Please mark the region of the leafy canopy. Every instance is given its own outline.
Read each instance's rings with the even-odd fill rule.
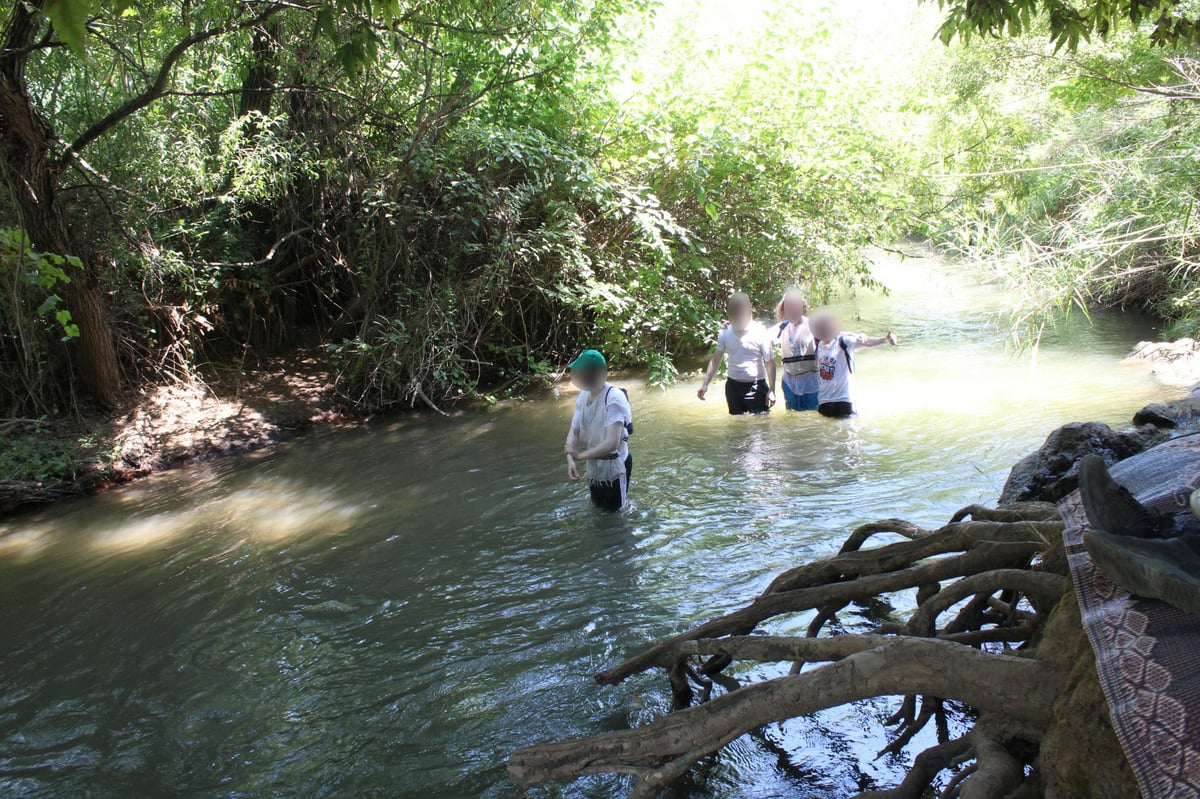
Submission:
[[[1122,26],[1136,27],[1149,25],[1151,42],[1157,45],[1200,43],[1200,4],[1192,0],[1089,0],[1085,3],[1066,0],[938,0],[938,7],[947,14],[939,30],[939,38],[947,44],[957,37],[967,42],[972,36],[991,37],[1018,36],[1032,29],[1044,20],[1055,48],[1075,51],[1081,41],[1090,41],[1093,36],[1105,38]]]

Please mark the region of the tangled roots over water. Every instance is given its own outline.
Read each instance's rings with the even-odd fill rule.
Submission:
[[[886,722],[895,728],[886,752],[898,752],[933,720],[939,743],[917,755],[903,783],[889,790],[866,792],[859,799],[918,799],[944,770],[954,770],[943,795],[976,799],[1006,796],[1021,786],[1066,675],[1056,665],[1034,654],[1048,615],[1070,587],[1061,553],[1062,522],[1053,504],[1021,503],[993,509],[972,505],[956,513],[948,524],[934,531],[897,519],[880,520],[853,530],[838,555],[783,572],[750,604],[655,644],[595,677],[598,683],[610,686],[655,667],[666,671],[678,710],[646,726],[579,740],[533,746],[516,751],[507,763],[511,777],[522,786],[598,773],[630,773],[638,778],[632,796],[651,797],[733,739],[766,724],[873,697],[903,696],[899,710]],[[908,590],[916,591],[917,608],[903,624],[882,624],[873,634],[820,636],[827,623],[850,603],[863,603]],[[712,699],[713,676],[737,660],[793,663],[790,675],[740,687]],[[811,611],[816,613],[804,636],[750,635],[766,620]],[[960,702],[979,714],[969,733],[955,739],[948,737],[944,702]],[[870,540],[883,535],[900,536],[900,541],[864,550]]]

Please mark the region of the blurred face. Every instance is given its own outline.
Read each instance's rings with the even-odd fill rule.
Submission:
[[[735,295],[728,301],[727,308],[730,322],[736,327],[744,327],[749,324],[752,318],[752,309],[749,299],[743,295]]]
[[[783,300],[783,307],[784,317],[791,321],[799,321],[807,312],[808,308],[807,301],[800,295],[796,293],[788,293]]]
[[[831,314],[822,314],[811,321],[811,328],[814,336],[823,341],[827,341],[831,340],[837,336],[840,329],[837,319]]]
[[[603,385],[606,377],[606,370],[599,368],[585,368],[581,369],[572,370],[570,376],[571,382],[578,388],[582,390],[593,390]]]

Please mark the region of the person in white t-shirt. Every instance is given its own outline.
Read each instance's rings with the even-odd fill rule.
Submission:
[[[580,389],[565,444],[568,479],[574,482],[587,477],[592,502],[603,510],[616,512],[625,504],[632,471],[632,458],[627,444],[633,427],[631,407],[625,390],[607,382],[607,362],[598,350],[590,349],[583,351],[569,366],[572,382]]]
[[[729,323],[718,335],[716,351],[709,360],[702,386],[697,391],[698,398],[705,401],[708,388],[723,359],[728,356],[727,376],[725,392],[729,413],[734,416],[749,413],[767,413],[775,403],[776,371],[772,340],[768,331],[754,320],[750,298],[745,293],[735,293],[728,300]]]
[[[812,319],[810,327],[817,340],[816,357],[819,385],[818,412],[825,416],[840,418],[853,416],[852,387],[855,364],[854,354],[857,349],[875,347],[884,344],[897,345],[897,339],[891,331],[881,337],[872,337],[842,332],[835,316],[830,313],[822,313]]]
[[[787,409],[797,411],[818,410],[819,384],[815,355],[816,341],[810,329],[807,300],[798,289],[790,289],[784,295],[777,307],[777,319],[779,323],[774,329],[774,338],[779,345],[783,373],[780,380]]]

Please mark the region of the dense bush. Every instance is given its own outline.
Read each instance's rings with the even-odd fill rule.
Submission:
[[[15,282],[16,268],[5,269],[3,358],[28,379],[0,390],[14,415],[62,408],[81,390],[111,403],[118,380],[188,379],[205,360],[261,355],[322,341],[334,363],[343,398],[358,408],[452,399],[554,373],[580,345],[600,346],[621,366],[647,365],[658,382],[673,378],[675,355],[703,348],[712,337],[725,295],[737,287],[768,304],[785,285],[802,279],[818,293],[864,278],[861,245],[890,235],[892,220],[884,165],[895,160],[881,138],[865,134],[870,106],[825,84],[839,80],[840,49],[827,24],[780,5],[737,37],[693,31],[685,13],[620,0],[439,3],[379,6],[363,0],[299,8],[243,5],[235,0],[210,0],[199,7],[101,3],[91,30],[68,28],[64,7],[21,6],[15,12],[34,32],[23,51],[31,114],[51,123],[43,146],[69,170],[40,176],[54,185],[54,219],[32,229],[28,249],[76,257],[83,269],[54,312],[90,306],[70,342],[41,305],[55,292]],[[618,92],[649,50],[673,79],[640,87],[633,101]],[[718,38],[731,62],[714,57],[696,69]],[[12,230],[31,213],[17,202],[10,209]],[[62,148],[74,136],[86,159]],[[674,41],[668,51],[652,46],[664,34]],[[763,46],[786,54],[767,64]],[[809,122],[795,123],[801,107],[812,110]],[[112,356],[94,343],[112,338]]]
[[[630,0],[461,0],[429,3],[340,0],[296,6],[221,0],[175,4],[102,0],[93,6],[36,0],[13,6],[0,59],[8,115],[0,126],[10,191],[0,202],[0,367],[18,377],[0,384],[0,404],[14,417],[60,412],[84,395],[112,405],[123,382],[189,378],[208,360],[251,357],[320,344],[330,354],[345,402],[360,407],[442,401],[520,385],[558,370],[577,347],[600,346],[621,366],[648,366],[655,382],[673,378],[675,356],[704,348],[714,335],[723,298],[733,289],[749,291],[764,312],[783,287],[801,282],[818,298],[839,287],[867,282],[863,246],[910,233],[989,262],[1030,296],[1033,322],[1076,305],[1140,303],[1170,316],[1181,331],[1200,326],[1200,285],[1193,251],[1196,64],[1151,44],[1194,38],[1186,20],[1139,22],[1137,4],[1101,4],[1079,20],[1040,0],[987,4],[942,3],[942,13],[889,2],[870,15],[766,0],[750,9],[705,9]],[[1053,42],[981,41],[947,50],[929,39],[941,23],[944,38],[1036,31]]]

